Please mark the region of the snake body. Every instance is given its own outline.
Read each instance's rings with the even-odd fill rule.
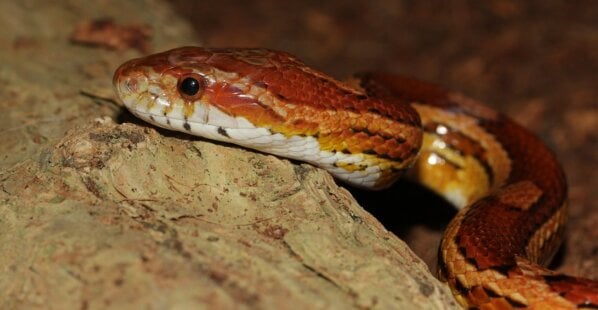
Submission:
[[[563,172],[554,155],[539,139],[506,117],[472,99],[433,84],[401,76],[385,74],[364,74],[343,83],[309,67],[288,53],[262,49],[212,49],[197,47],[184,47],[125,62],[115,73],[114,82],[118,96],[133,114],[155,125],[311,163],[327,170],[338,179],[358,187],[377,189],[388,187],[410,167],[415,178],[462,209],[447,227],[439,253],[440,276],[449,284],[457,300],[464,306],[492,309],[525,307],[546,308],[598,307],[598,282],[555,273],[540,266],[551,258],[561,242],[566,215],[566,184]]]

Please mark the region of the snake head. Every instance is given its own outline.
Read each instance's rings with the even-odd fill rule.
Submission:
[[[184,47],[125,62],[114,74],[114,83],[117,95],[129,110],[138,117],[157,126],[184,132],[210,139],[228,142],[289,158],[305,161],[324,168],[339,178],[357,186],[378,188],[386,186],[396,179],[406,167],[413,162],[421,144],[420,120],[415,111],[407,105],[395,105],[372,97],[307,66],[289,54],[265,49],[213,49],[198,47]]]
[[[113,82],[118,97],[134,115],[154,125],[222,141],[235,143],[225,131],[229,130],[267,128],[281,123],[282,119],[273,109],[263,104],[259,97],[263,95],[264,90],[251,81],[246,75],[240,74],[236,59],[241,55],[236,49],[236,54],[226,49],[208,49],[196,47],[183,47],[172,50],[128,61],[120,66],[114,74]],[[253,50],[265,52],[244,55],[247,61],[252,61],[254,66],[265,66],[264,59],[266,50]],[[256,55],[264,55],[261,59]]]

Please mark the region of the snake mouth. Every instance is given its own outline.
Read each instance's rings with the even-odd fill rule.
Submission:
[[[257,127],[244,117],[231,115],[218,108],[205,99],[189,102],[183,99],[172,91],[176,84],[176,79],[164,81],[164,78],[160,81],[142,74],[122,75],[115,79],[115,87],[117,95],[129,111],[140,118],[154,125],[165,128],[194,134],[196,130],[209,133],[218,132],[223,133],[229,130],[255,129]],[[222,140],[227,136],[221,134],[216,137]]]
[[[160,74],[153,72],[147,72],[143,70],[123,69],[118,69],[114,79],[115,91],[120,100],[131,113],[156,126],[190,133],[194,127],[207,128],[207,132],[212,132],[214,128],[223,132],[230,129],[253,129],[257,127],[245,117],[232,115],[223,111],[210,102],[209,96],[190,101],[181,97],[177,88],[178,79],[174,76],[166,74]]]

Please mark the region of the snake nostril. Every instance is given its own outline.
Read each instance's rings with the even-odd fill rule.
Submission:
[[[119,82],[121,90],[126,93],[139,93],[146,90],[148,85],[148,83],[147,79],[143,76],[139,76],[135,75],[137,76],[128,76],[121,78],[121,81]]]
[[[136,79],[130,78],[126,78],[123,83],[123,85],[125,89],[125,91],[130,92],[136,92],[137,88],[137,83]]]

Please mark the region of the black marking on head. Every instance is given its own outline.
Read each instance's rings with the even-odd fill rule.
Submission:
[[[153,115],[148,116],[150,117],[150,120],[155,122],[155,120],[153,116]]]
[[[221,135],[225,137],[230,138],[230,137],[225,128],[221,127],[218,127],[217,132]]]
[[[191,127],[189,123],[187,122],[185,122],[183,126],[185,130],[190,131],[191,131]]]

